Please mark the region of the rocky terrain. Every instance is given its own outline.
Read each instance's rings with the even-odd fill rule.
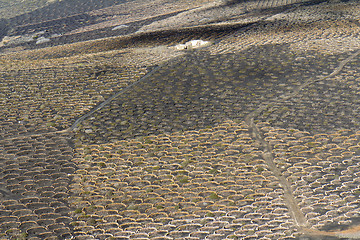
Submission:
[[[16,2],[0,1],[0,11],[22,9],[15,14],[4,14],[0,22],[0,239],[189,239],[260,239],[264,240],[293,239],[359,239],[360,130],[359,125],[360,4],[357,0],[340,1],[263,0],[253,1],[202,1],[182,0],[130,1],[110,0],[94,1],[50,1]]]

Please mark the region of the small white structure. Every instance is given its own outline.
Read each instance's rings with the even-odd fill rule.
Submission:
[[[45,43],[50,41],[50,39],[48,38],[43,37],[39,37],[36,42],[36,44],[40,44]]]
[[[117,26],[112,29],[113,31],[121,29],[128,28],[128,26],[126,25],[121,25]]]
[[[180,44],[175,46],[176,49],[179,50],[183,50],[187,49],[188,50],[200,48],[208,46],[212,43],[208,41],[198,40],[192,40],[188,42],[187,42],[184,44]]]
[[[62,34],[58,34],[57,33],[53,34],[49,37],[52,38],[56,38],[62,36]]]
[[[36,42],[36,44],[40,44],[43,43],[48,42],[51,40],[49,38],[45,38],[43,35],[47,32],[45,31],[42,31],[38,32],[29,34],[13,36],[5,36],[0,43],[0,47],[14,44],[20,44],[30,42]]]

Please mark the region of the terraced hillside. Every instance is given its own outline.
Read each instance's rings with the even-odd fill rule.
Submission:
[[[107,0],[96,1],[82,0],[54,0],[29,12],[8,17],[4,14],[0,19],[0,48],[4,49],[16,47],[20,46],[27,49],[58,45],[81,41],[121,35],[126,35],[135,32],[143,26],[162,19],[170,17],[186,10],[193,9],[200,7],[204,4],[212,1],[208,0],[196,1],[186,0],[174,2],[166,0],[147,1]],[[17,12],[18,5],[11,4],[7,4],[8,11],[13,12]],[[20,4],[23,8],[29,1],[25,1]]]
[[[30,12],[31,12],[37,9],[45,6],[51,2],[51,0],[50,1],[46,0],[34,0],[30,1],[26,0],[27,1],[17,0],[1,0],[0,3],[0,14],[1,18],[10,18]]]
[[[24,34],[38,30],[47,23],[60,23],[68,19],[67,31],[57,43],[45,45],[21,42],[3,44],[0,60],[0,239],[170,239],[260,239],[264,240],[293,239],[359,239],[360,128],[359,123],[360,5],[357,1],[207,1],[133,1],[90,12],[75,10],[80,14],[42,22],[37,21],[12,31]],[[99,29],[111,29],[121,23],[134,28],[120,36],[82,42],[90,31],[97,39]],[[177,45],[196,39],[210,41],[205,47],[184,49]],[[75,20],[90,15],[94,21],[79,28]],[[131,8],[135,11],[127,17],[114,15]],[[102,14],[115,17],[102,21],[96,18]],[[56,4],[67,4],[71,2],[61,1],[48,4],[47,10]],[[163,4],[163,9],[150,9],[151,4]],[[71,38],[75,43],[64,44]]]

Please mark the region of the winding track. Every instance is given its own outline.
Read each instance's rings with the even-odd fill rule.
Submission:
[[[113,100],[122,94],[126,92],[134,86],[142,82],[143,82],[151,76],[152,76],[154,72],[155,72],[162,67],[161,66],[157,66],[144,76],[137,81],[131,84],[120,91],[114,94],[103,102],[94,108],[89,112],[76,120],[73,124],[72,126],[71,126],[67,129],[64,131],[71,131],[75,129],[79,124],[93,114],[101,109],[108,104]]]
[[[284,198],[287,205],[289,209],[290,213],[298,227],[300,231],[307,233],[311,235],[320,236],[328,236],[349,237],[353,236],[360,237],[360,227],[354,227],[358,230],[351,231],[351,230],[335,232],[329,232],[313,230],[307,221],[298,204],[292,192],[290,184],[275,165],[271,147],[269,143],[265,141],[260,132],[254,121],[261,111],[267,109],[271,109],[272,103],[276,102],[278,103],[286,100],[296,96],[303,89],[310,84],[327,79],[336,75],[340,73],[344,67],[348,63],[355,58],[360,55],[360,50],[357,51],[339,63],[338,67],[330,74],[317,79],[308,79],[302,84],[295,88],[292,92],[284,94],[271,101],[266,102],[262,104],[259,108],[255,110],[246,116],[245,121],[248,125],[251,131],[254,138],[261,144],[264,149],[263,157],[269,167],[273,173],[278,179],[284,191]]]

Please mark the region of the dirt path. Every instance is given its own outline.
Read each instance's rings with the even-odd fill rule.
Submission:
[[[327,75],[317,79],[308,79],[302,84],[295,88],[292,92],[284,94],[273,100],[264,103],[257,109],[249,114],[245,119],[252,133],[254,139],[255,139],[260,143],[264,150],[263,157],[269,167],[273,173],[278,179],[284,191],[284,199],[295,222],[299,230],[311,236],[333,236],[353,238],[358,238],[360,235],[360,227],[357,226],[348,230],[336,232],[329,232],[313,230],[307,221],[298,204],[293,194],[290,184],[275,165],[274,158],[270,144],[266,141],[264,139],[254,121],[255,118],[265,109],[269,110],[274,102],[278,103],[294,97],[303,89],[310,84],[330,78],[340,73],[346,64],[355,58],[360,55],[360,49],[347,58],[340,62],[333,72]]]

